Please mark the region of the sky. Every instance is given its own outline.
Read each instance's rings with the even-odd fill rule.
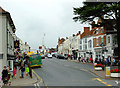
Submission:
[[[16,35],[24,42],[28,42],[31,48],[36,49],[43,44],[47,47],[50,48],[55,47],[57,46],[58,38],[63,38],[72,36],[73,34],[77,34],[79,30],[83,32],[83,27],[88,26],[90,25],[86,24],[80,24],[80,22],[74,22],[74,20],[72,19],[74,15],[73,14],[73,7],[81,7],[83,6],[82,2],[84,1],[82,0],[0,0],[1,7],[5,10],[9,12],[10,12],[11,16],[16,27]],[[44,43],[43,41],[44,39]]]

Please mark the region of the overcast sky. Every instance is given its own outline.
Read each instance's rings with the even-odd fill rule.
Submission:
[[[84,1],[82,0],[0,0],[0,5],[1,3],[2,8],[9,12],[10,12],[11,15],[17,30],[16,31],[16,35],[24,41],[22,42],[28,42],[28,43],[31,47],[32,48],[37,49],[41,44],[42,46],[42,42],[44,34],[45,32],[44,43],[47,48],[48,47],[55,47],[57,46],[57,42],[59,37],[69,37],[73,35],[71,34],[75,34],[79,31],[82,31],[84,26],[88,26],[88,25],[77,23],[73,21],[73,7],[79,7],[83,6],[82,2]]]

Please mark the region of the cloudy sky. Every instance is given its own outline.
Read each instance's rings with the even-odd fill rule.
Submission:
[[[1,3],[2,8],[9,12],[10,12],[11,15],[17,30],[16,33],[17,36],[23,40],[23,42],[28,42],[28,43],[32,48],[37,49],[38,47],[38,46],[42,45],[42,42],[44,34],[45,34],[44,41],[45,46],[48,47],[56,47],[57,43],[59,37],[69,37],[81,30],[82,31],[84,26],[88,26],[89,25],[77,23],[72,20],[73,16],[73,7],[79,7],[83,6],[82,2],[84,1],[82,0],[0,0],[0,5]]]

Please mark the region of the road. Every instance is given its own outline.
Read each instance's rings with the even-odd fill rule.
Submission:
[[[37,68],[33,70],[43,79],[43,80],[46,86],[109,86],[113,85],[111,86],[116,86],[115,82],[112,80],[108,80],[102,79],[92,73],[87,70],[87,69],[92,68],[94,67],[91,65],[84,64],[80,63],[76,63],[71,61],[59,59],[53,58],[47,58],[43,60],[43,64],[42,68]]]

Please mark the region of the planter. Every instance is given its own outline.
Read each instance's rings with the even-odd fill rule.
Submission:
[[[120,77],[120,73],[111,73],[111,77]]]
[[[95,70],[99,71],[102,70],[102,67],[95,67]]]

